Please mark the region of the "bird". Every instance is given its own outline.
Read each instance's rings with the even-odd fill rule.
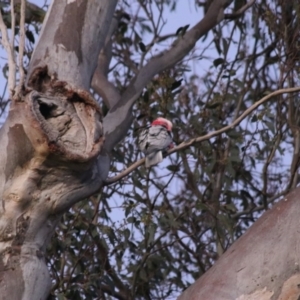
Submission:
[[[173,147],[173,143],[171,134],[172,128],[172,122],[164,118],[160,117],[152,122],[150,127],[143,130],[140,134],[138,138],[138,144],[139,148],[145,155],[145,163],[146,169],[150,167],[157,164],[163,160],[163,152]]]

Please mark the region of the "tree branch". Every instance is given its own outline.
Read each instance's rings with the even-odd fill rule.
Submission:
[[[95,91],[97,93],[102,97],[104,102],[108,108],[110,108],[117,104],[121,97],[120,93],[118,91],[114,85],[109,81],[107,77],[109,68],[109,65],[111,61],[112,55],[112,42],[111,38],[118,24],[118,20],[115,18],[113,18],[106,39],[105,44],[99,55],[97,67],[93,76],[92,83],[91,82],[92,87]]]
[[[239,17],[243,14],[244,14],[244,12],[254,4],[256,0],[252,0],[248,3],[247,3],[238,10],[235,12],[231,14],[225,14],[224,19],[228,19],[231,20],[235,19]]]
[[[92,82],[92,87],[97,94],[101,96],[105,104],[109,109],[113,106],[120,100],[121,96],[120,94],[113,84],[108,80],[106,75],[101,71],[101,67],[97,68],[94,74]],[[104,54],[100,52],[98,63],[103,59]]]
[[[204,141],[221,134],[230,130],[236,126],[258,107],[273,97],[279,95],[286,93],[292,93],[300,91],[300,87],[296,87],[292,88],[280,89],[269,94],[258,101],[247,109],[237,118],[230,124],[218,130],[209,133],[203,136],[188,140],[175,147],[167,152],[167,156],[175,152],[185,149],[194,144]],[[104,185],[109,185],[118,181],[123,178],[129,174],[134,170],[145,162],[145,157],[144,159],[139,160],[116,176],[105,180]]]
[[[1,42],[8,55],[8,68],[9,72],[8,79],[9,94],[11,99],[13,96],[13,91],[15,87],[16,75],[16,67],[14,53],[13,41],[12,40],[12,45],[10,45],[9,40],[7,29],[7,28],[3,20],[2,13],[0,9],[0,26],[1,36],[2,34]],[[12,15],[12,21],[14,17]],[[12,5],[13,7],[13,2]]]
[[[15,15],[16,17],[14,9],[15,7],[15,1],[13,0],[10,1],[11,11],[11,37],[10,46],[13,50],[14,48],[15,32],[15,31],[16,20]]]
[[[199,22],[182,36],[178,37],[172,45],[170,49],[153,57],[139,72],[133,79],[124,93],[121,99],[109,112],[104,119],[103,123],[104,131],[106,138],[106,142],[104,146],[107,151],[110,151],[116,143],[118,143],[125,134],[131,124],[132,119],[131,114],[131,109],[134,103],[141,93],[143,89],[152,79],[155,75],[166,69],[171,67],[178,62],[183,59],[186,54],[194,47],[197,41],[211,29],[213,28],[224,19],[224,10],[228,5],[228,0],[214,0],[203,19]]]
[[[19,97],[24,83],[25,75],[24,69],[23,66],[24,50],[25,46],[25,20],[26,8],[26,4],[25,0],[21,0],[21,4],[20,21],[20,30],[19,49],[19,59],[18,64],[20,76],[19,83],[16,90],[16,96]]]

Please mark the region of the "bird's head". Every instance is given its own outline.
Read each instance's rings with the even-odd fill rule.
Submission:
[[[152,124],[150,125],[155,126],[159,126],[157,125],[165,127],[167,130],[171,132],[172,130],[172,122],[164,118],[160,117],[156,119],[152,122]]]

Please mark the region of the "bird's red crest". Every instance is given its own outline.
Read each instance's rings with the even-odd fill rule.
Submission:
[[[164,118],[160,117],[156,119],[152,122],[152,124],[150,125],[155,126],[159,125],[165,127],[168,131],[172,131],[172,122]]]

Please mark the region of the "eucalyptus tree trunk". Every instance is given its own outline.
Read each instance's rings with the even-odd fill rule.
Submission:
[[[300,237],[299,233],[300,223],[299,219],[300,203],[300,188],[297,188],[268,211],[241,237],[224,253],[211,269],[202,276],[179,297],[178,300],[200,300],[204,299],[211,300],[219,299],[226,300],[295,300],[300,299]]]
[[[0,251],[1,255],[0,266],[0,299],[26,299],[35,300],[46,299],[50,290],[51,282],[45,261],[45,251],[49,240],[62,214],[73,204],[96,192],[101,186],[101,178],[108,175],[103,173],[97,161],[103,142],[103,134],[100,109],[89,93],[90,83],[97,64],[98,55],[104,43],[114,12],[117,0],[85,1],[66,1],[58,0],[53,2],[47,14],[39,41],[32,58],[22,99],[11,103],[11,108],[7,119],[0,132],[0,193],[1,197],[0,216]]]

